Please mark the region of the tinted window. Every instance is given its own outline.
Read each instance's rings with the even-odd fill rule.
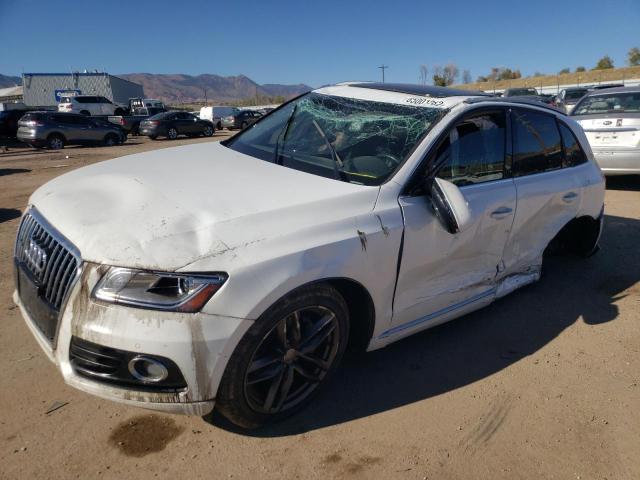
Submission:
[[[587,93],[586,89],[582,90],[567,90],[565,93],[565,99],[568,100],[575,100],[579,99]]]
[[[520,176],[562,168],[562,152],[560,135],[554,117],[546,114],[532,111],[516,110],[512,111],[514,143],[514,155],[513,168],[514,176]]]
[[[437,150],[434,165],[443,165],[438,172],[438,177],[450,181],[459,186],[468,185],[501,179],[504,175],[505,141],[506,122],[504,111],[475,115],[464,120],[458,124],[449,132],[449,136]]]
[[[90,103],[89,101],[89,97],[75,97],[74,100],[79,103]]]
[[[173,118],[174,115],[173,112],[163,112],[152,116],[148,119],[153,120],[164,120],[168,119]]]
[[[571,167],[585,163],[587,159],[586,155],[581,148],[579,143],[571,130],[567,126],[560,122],[559,121],[559,126],[563,144],[565,153],[565,162],[564,166]]]

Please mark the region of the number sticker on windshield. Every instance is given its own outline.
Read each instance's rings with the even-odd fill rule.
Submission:
[[[426,105],[438,107],[444,107],[444,101],[436,99],[421,97],[411,97],[406,100],[406,103],[417,105]]]

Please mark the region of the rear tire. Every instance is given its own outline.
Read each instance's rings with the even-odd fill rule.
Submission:
[[[90,112],[86,110],[82,110],[81,112],[80,110],[80,114],[87,116],[91,116]]]
[[[176,128],[174,127],[169,127],[167,131],[167,138],[169,138],[171,140],[175,140],[178,136],[178,132]]]
[[[51,134],[47,139],[47,148],[52,150],[56,150],[63,149],[65,145],[65,141],[63,137],[61,135],[57,134]]]
[[[303,287],[291,293],[273,305],[252,325],[236,347],[227,365],[216,396],[216,409],[231,422],[242,428],[249,429],[280,421],[303,409],[327,382],[337,368],[346,348],[349,332],[349,317],[347,304],[339,292],[327,284],[319,284],[308,287]]]
[[[248,124],[247,122],[242,122],[241,126],[241,130],[243,130],[247,128]]]
[[[216,126],[216,127],[218,130],[222,130],[223,128],[221,122],[218,122]]]
[[[105,147],[106,146],[111,147],[122,143],[121,138],[117,135],[112,133],[108,133],[105,137],[103,142]]]
[[[124,116],[126,112],[121,108],[116,108],[114,112],[114,115],[119,116]]]
[[[151,140],[155,140],[157,139],[157,135],[149,135],[149,137]]]

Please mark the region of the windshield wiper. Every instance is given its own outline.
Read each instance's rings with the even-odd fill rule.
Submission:
[[[350,182],[343,168],[344,165],[340,157],[337,152],[333,146],[329,141],[324,132],[315,119],[311,121],[325,142],[328,148],[331,153],[334,164],[334,178],[339,179],[343,181]]]
[[[283,145],[286,140],[287,135],[298,107],[297,102],[294,106],[285,126],[285,127],[278,137],[275,147],[274,154],[274,163],[280,165],[280,154],[279,152],[281,139],[283,143]]]

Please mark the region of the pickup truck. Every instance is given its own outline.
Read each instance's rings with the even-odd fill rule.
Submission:
[[[159,100],[135,98],[129,100],[129,115],[116,115],[108,116],[107,120],[112,123],[119,125],[125,130],[127,134],[137,135],[138,133],[140,122],[154,115],[167,111],[165,105]]]

